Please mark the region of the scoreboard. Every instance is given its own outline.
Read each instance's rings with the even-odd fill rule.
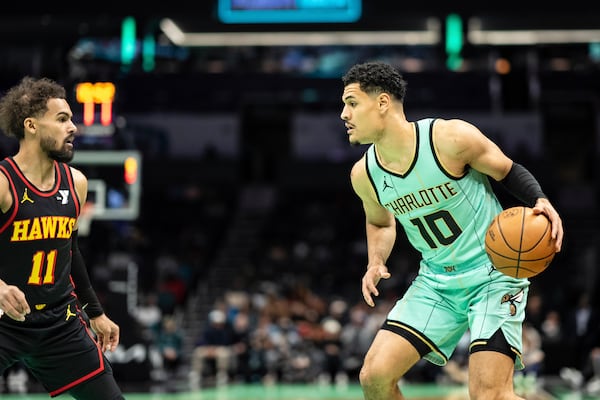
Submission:
[[[362,15],[362,0],[218,0],[218,15],[220,22],[231,24],[242,23],[341,23],[356,22]]]

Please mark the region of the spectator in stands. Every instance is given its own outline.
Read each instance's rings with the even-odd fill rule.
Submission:
[[[600,315],[595,307],[591,303],[588,293],[581,293],[578,298],[575,307],[564,314],[564,332],[570,332],[564,335],[563,348],[563,353],[571,356],[566,365],[560,371],[560,376],[564,380],[574,389],[580,389],[589,377],[590,379],[592,374],[590,360],[590,355],[595,346],[598,342],[598,336],[600,328]]]
[[[215,364],[216,376],[216,381],[217,385],[222,385],[227,383],[229,379],[229,375],[233,353],[233,345],[235,342],[235,334],[231,325],[227,320],[225,312],[219,309],[213,309],[209,314],[207,327],[202,333],[196,344],[192,357],[192,367],[190,383],[193,389],[201,387],[207,361]]]
[[[590,353],[590,360],[592,371],[593,372],[591,378],[587,382],[585,388],[585,393],[589,395],[600,396],[600,337],[598,337],[597,343]]]
[[[234,337],[232,346],[233,350],[232,368],[234,373],[240,377],[242,381],[248,383],[252,382],[252,376],[250,366],[250,337],[252,326],[251,316],[247,308],[239,308],[232,318],[233,337]]]
[[[133,316],[140,326],[142,330],[142,334],[146,340],[153,340],[155,339],[154,335],[162,320],[163,316],[162,310],[158,305],[158,299],[157,294],[152,293],[140,296],[140,304],[134,309]]]
[[[577,303],[573,309],[568,311],[565,315],[565,331],[573,334],[563,336],[565,339],[566,350],[573,358],[569,366],[575,372],[581,374],[582,381],[590,377],[591,373],[589,369],[589,355],[597,340],[600,323],[600,314],[596,308],[591,304],[589,294],[585,293],[581,293],[577,299]]]
[[[349,314],[349,321],[343,325],[340,334],[340,339],[342,346],[342,352],[341,357],[343,361],[343,367],[350,380],[354,381],[358,380],[358,375],[363,362],[364,357],[376,333],[367,329],[366,324],[368,317],[365,307],[360,304],[352,307]]]
[[[167,375],[167,378],[171,378],[175,376],[181,364],[183,356],[183,333],[176,318],[171,315],[165,315],[162,320],[161,328],[158,333],[156,343],[159,351],[162,357],[163,367]]]
[[[545,354],[542,348],[542,336],[536,327],[527,321],[523,322],[523,340],[522,355],[525,368],[521,372],[526,375],[539,376],[543,369]]]
[[[335,383],[339,381],[342,376],[346,377],[345,372],[343,375],[342,354],[342,347],[341,334],[342,326],[339,320],[330,316],[326,316],[321,322],[322,335],[318,343],[318,344],[324,355],[323,365],[322,367],[324,376],[327,380],[328,383]]]

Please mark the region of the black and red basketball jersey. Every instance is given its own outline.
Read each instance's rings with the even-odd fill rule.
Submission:
[[[0,161],[0,171],[8,178],[10,190],[14,201],[12,207],[5,213],[0,213],[0,279],[9,284],[16,285],[22,289],[33,312],[42,310],[72,301],[74,288],[70,277],[71,265],[71,238],[80,210],[80,204],[74,185],[72,173],[68,165],[64,163],[54,162],[55,176],[54,186],[49,190],[39,190],[27,179],[11,156]]]

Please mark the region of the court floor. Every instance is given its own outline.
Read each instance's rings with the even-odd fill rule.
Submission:
[[[126,400],[311,400],[315,399],[324,400],[363,400],[362,391],[356,383],[342,386],[309,384],[263,385],[258,384],[254,385],[233,384],[220,387],[207,388],[197,391],[183,391],[165,386],[147,387],[143,393],[134,389],[124,390]],[[408,400],[468,400],[467,389],[461,386],[430,384],[407,384],[402,386],[403,392]],[[544,391],[537,391],[524,396],[529,400],[600,400],[597,396],[586,396],[580,393],[575,393],[564,387],[556,387],[551,394]],[[34,400],[51,399],[46,393],[31,393],[29,394],[0,394],[1,400]],[[56,398],[68,400],[69,396],[64,395]]]
[[[292,384],[267,386],[261,385],[243,385],[229,385],[217,388],[208,388],[192,392],[184,392],[170,393],[167,387],[157,387],[151,388],[149,393],[130,392],[125,391],[126,400],[310,400],[314,399],[325,400],[363,400],[362,393],[358,385],[347,385],[342,387],[325,385]],[[408,399],[419,400],[467,400],[465,388],[453,386],[425,385],[408,385],[402,389]],[[28,394],[1,395],[1,400],[34,400],[49,399],[48,395],[43,393]],[[70,398],[67,396],[60,396],[59,398]]]

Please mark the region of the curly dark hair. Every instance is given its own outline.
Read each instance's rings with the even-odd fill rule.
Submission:
[[[24,138],[24,120],[29,117],[41,117],[47,110],[47,103],[49,99],[55,98],[66,99],[66,92],[63,86],[48,78],[41,78],[37,79],[32,77],[26,76],[21,80],[19,84],[9,89],[0,101],[0,128],[5,135],[14,137],[20,140]]]
[[[361,90],[368,94],[373,94],[385,92],[391,95],[399,101],[403,102],[405,97],[407,84],[400,72],[392,66],[386,63],[374,61],[353,65],[342,78],[342,83],[346,86],[352,83],[358,83]]]

